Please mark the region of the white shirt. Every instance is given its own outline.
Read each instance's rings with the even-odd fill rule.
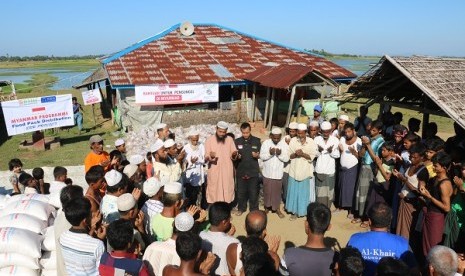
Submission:
[[[283,171],[285,163],[289,161],[289,147],[284,140],[279,141],[278,144],[274,144],[274,142],[270,139],[266,139],[263,143],[261,147],[260,154],[260,158],[263,162],[262,175],[267,178],[272,179],[282,179],[283,175]],[[281,150],[281,155],[275,155],[277,154],[271,155],[270,152],[270,148],[276,148]]]
[[[171,238],[162,242],[158,241],[151,244],[147,247],[143,256],[143,260],[149,262],[153,270],[153,275],[162,275],[163,270],[165,266],[170,265],[175,265],[179,266],[181,261],[176,251],[176,246],[175,241]]]
[[[117,205],[117,196],[106,194],[102,199],[100,206],[100,211],[102,215],[104,221],[110,223],[118,219],[119,219],[119,213]]]
[[[324,151],[320,152],[318,149],[316,156],[318,157],[316,161],[315,170],[316,173],[321,174],[331,175],[335,174],[335,170],[336,166],[335,159],[340,157],[340,153],[338,148],[339,144],[339,139],[333,136],[329,136],[329,137],[325,142],[323,136],[317,136],[314,140],[318,147],[322,147]],[[330,153],[327,149],[332,147],[332,151]]]
[[[189,142],[184,148],[186,155],[184,159],[184,162],[186,165],[185,175],[187,183],[190,183],[191,186],[201,186],[204,182],[204,167],[205,149],[203,144],[198,144],[197,148],[193,150],[193,146]],[[192,157],[198,157],[197,161],[194,163],[191,162]]]
[[[309,137],[306,137],[306,141],[302,144],[297,136],[291,139],[289,146],[289,153],[290,155],[294,153],[299,149],[300,149],[306,154],[310,155],[310,159],[308,160],[303,157],[298,157],[291,159],[289,169],[289,176],[293,178],[297,181],[302,181],[307,178],[313,177],[313,169],[314,171],[313,163],[313,159],[316,157],[317,147],[313,139]]]
[[[172,171],[171,170],[166,164],[159,162],[154,162],[153,165],[153,170],[154,174],[152,175],[157,175],[159,171],[160,172],[159,177],[161,182],[164,183],[172,182],[176,182],[180,179],[175,177],[177,176],[176,175],[172,175]]]
[[[86,233],[77,233],[69,230],[60,235],[60,244],[66,269],[69,275],[99,275],[98,269],[101,257],[105,250],[104,243],[100,240],[92,237]]]
[[[51,195],[56,193],[60,194],[62,189],[62,188],[66,187],[66,185],[65,183],[60,181],[54,181],[56,180],[52,181],[51,181],[49,190]]]
[[[343,151],[341,152],[340,163],[343,168],[349,169],[359,164],[359,159],[350,152],[349,147],[353,147],[355,149],[357,153],[361,150],[362,146],[361,138],[357,137],[355,142],[351,145],[346,144],[346,139],[345,137],[341,137],[340,141],[340,145],[342,145],[342,147]]]
[[[226,251],[228,247],[231,243],[239,243],[239,240],[222,232],[202,231],[199,236],[203,239],[202,247],[205,251],[209,251],[217,255],[220,261],[219,265],[215,272],[216,275],[230,275],[227,263],[226,256]]]

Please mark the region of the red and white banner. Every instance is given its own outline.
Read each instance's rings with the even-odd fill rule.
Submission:
[[[135,100],[136,104],[147,105],[166,105],[179,104],[198,103],[219,102],[219,87],[218,83],[211,83],[209,84],[185,84],[171,85],[135,86]]]
[[[102,102],[102,99],[100,91],[97,87],[96,89],[85,91],[82,92],[82,96],[84,105],[89,105]]]
[[[3,102],[1,104],[7,130],[9,136],[40,130],[66,126],[70,126],[74,125],[74,119],[71,94],[67,94],[65,95],[57,95],[23,99]]]

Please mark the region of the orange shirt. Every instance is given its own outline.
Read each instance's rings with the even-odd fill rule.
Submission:
[[[86,157],[84,161],[85,171],[86,172],[93,166],[98,165],[102,162],[105,161],[109,161],[109,155],[108,153],[104,151],[100,154],[96,154],[95,152],[91,151]],[[109,165],[106,167],[104,167],[105,171],[107,171],[109,167]]]

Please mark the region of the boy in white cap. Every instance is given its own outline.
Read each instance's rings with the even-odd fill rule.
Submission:
[[[306,124],[299,124],[296,138],[292,139],[289,145],[290,159],[291,161],[289,171],[289,179],[287,196],[286,201],[286,207],[287,211],[293,214],[290,219],[294,220],[298,217],[306,215],[310,197],[310,185],[310,178],[313,177],[313,160],[315,157],[317,151],[317,147],[313,139],[306,136],[307,132],[307,128]]]
[[[217,123],[215,135],[208,137],[205,143],[205,161],[208,162],[208,167],[206,195],[206,199],[209,204],[219,201],[224,201],[230,203],[234,200],[234,173],[233,162],[238,158],[238,153],[233,139],[227,135],[228,123],[221,121]]]
[[[126,156],[126,152],[125,141],[121,138],[120,138],[115,141],[115,145],[116,149],[120,152],[122,156],[122,160],[120,161],[124,161],[127,160]]]
[[[136,174],[139,176],[137,177],[139,180],[139,184],[142,184],[146,179],[146,170],[147,166],[145,158],[141,155],[137,154],[129,157],[129,163],[137,166]]]
[[[335,175],[336,171],[336,159],[340,157],[339,144],[339,139],[336,137],[331,135],[331,123],[325,120],[321,125],[321,129],[322,135],[315,138],[314,140],[318,148],[317,155],[316,153],[317,158],[315,168],[316,201],[323,204],[329,208],[330,208],[334,198]]]
[[[163,143],[164,147],[167,151],[168,161],[167,165],[169,170],[170,170],[171,176],[172,181],[180,181],[181,179],[182,170],[181,165],[182,160],[186,154],[182,151],[180,154],[178,151],[177,145],[173,139],[168,139]]]
[[[151,231],[151,227],[150,223],[153,217],[158,214],[162,212],[164,206],[162,202],[161,202],[164,190],[163,183],[154,177],[151,177],[144,182],[143,187],[143,191],[145,195],[149,198],[144,204],[141,210],[144,214],[144,228],[147,234],[152,237],[154,236]]]
[[[107,172],[104,177],[106,181],[107,185],[107,190],[106,194],[102,199],[100,206],[100,211],[105,222],[110,223],[115,220],[119,219],[119,215],[118,211],[117,202],[118,197],[126,192],[127,188],[127,182],[125,177],[119,172],[115,170],[110,170],[112,171]]]
[[[285,204],[286,201],[288,184],[289,170],[290,161],[284,163],[283,173],[282,182],[282,199]],[[288,133],[284,139],[287,144],[288,146],[292,138],[296,137],[298,124],[297,122],[291,122],[290,124],[289,122]]]
[[[182,184],[175,182],[171,182],[164,185],[163,202],[164,207],[161,213],[155,215],[151,221],[151,231],[156,237],[157,241],[164,241],[168,239],[172,236],[173,230],[173,225],[174,219],[180,212],[183,203],[182,196]]]
[[[168,137],[170,133],[168,126],[165,123],[161,123],[157,125],[156,128],[158,136],[158,138],[162,140],[163,141],[164,141],[169,138]]]
[[[284,215],[280,209],[283,172],[284,164],[289,161],[289,152],[287,143],[281,139],[282,135],[282,132],[280,128],[273,128],[270,134],[270,139],[268,139],[262,144],[260,152],[260,158],[263,162],[262,174],[263,176],[264,203],[265,211],[269,212],[270,208],[272,212],[276,212],[279,217],[283,219]]]
[[[186,198],[185,206],[196,205],[197,200],[201,187],[204,182],[204,170],[203,166],[205,162],[205,149],[203,144],[199,142],[199,131],[191,131],[188,135],[189,143],[185,145],[184,149],[185,153],[185,157],[183,161],[185,168],[184,176],[185,182],[185,194]]]
[[[134,239],[140,244],[141,251],[145,251],[145,242],[143,236],[145,236],[145,230],[143,226],[143,222],[144,214],[138,210],[137,206],[137,202],[142,192],[138,189],[134,189],[133,194],[125,193],[119,196],[117,200],[117,205],[120,219],[125,219],[131,222],[134,229],[133,233],[134,235]]]
[[[179,233],[191,231],[194,225],[194,218],[190,213],[186,212],[182,212],[177,215],[174,220],[174,225],[173,234],[170,239],[168,239],[165,241],[157,241],[148,246],[145,251],[143,258],[143,260],[149,263],[150,272],[154,275],[162,275],[163,270],[165,266],[170,265],[180,265],[180,259],[176,252],[176,244],[175,246],[176,239]]]

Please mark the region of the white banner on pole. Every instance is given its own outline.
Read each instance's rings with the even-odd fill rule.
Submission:
[[[82,92],[82,96],[84,105],[89,105],[102,102],[102,98],[101,96],[100,89],[96,88],[96,89],[85,91]]]
[[[198,103],[219,102],[219,83],[210,83],[208,84],[178,84],[143,86],[135,86],[135,99],[137,104],[146,105],[166,105],[179,104]]]
[[[74,119],[71,94],[66,94],[23,99],[11,101],[6,101],[1,103],[8,135],[14,135],[52,128],[74,125]]]

